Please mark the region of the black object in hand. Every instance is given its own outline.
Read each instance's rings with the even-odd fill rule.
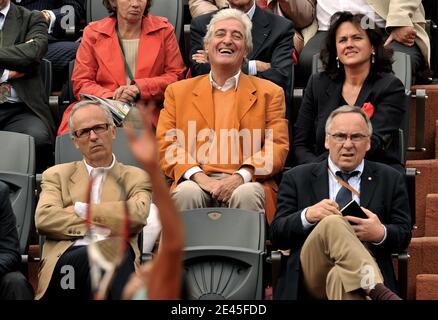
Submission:
[[[364,219],[367,219],[368,217],[355,200],[352,200],[343,207],[340,211],[341,212],[343,216],[352,216]]]

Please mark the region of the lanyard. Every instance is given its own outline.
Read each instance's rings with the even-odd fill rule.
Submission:
[[[123,59],[124,59],[125,69],[126,72],[128,76],[131,81],[134,79],[132,72],[127,62],[125,57],[125,53],[123,45],[122,40],[118,27],[118,25],[116,25],[116,31],[120,47],[121,47]]]
[[[333,173],[331,169],[328,166],[328,169],[331,174],[336,180],[336,181],[344,187],[351,191],[354,194],[359,197],[360,197],[360,193],[349,184],[341,179]]]

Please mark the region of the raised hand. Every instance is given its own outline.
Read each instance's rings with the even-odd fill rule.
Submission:
[[[138,111],[141,117],[142,126],[143,128],[140,134],[136,134],[131,124],[127,123],[124,124],[124,127],[131,150],[136,159],[141,163],[146,171],[150,174],[159,171],[158,152],[158,148],[155,135],[153,134],[150,118],[150,110],[146,108],[140,108]]]

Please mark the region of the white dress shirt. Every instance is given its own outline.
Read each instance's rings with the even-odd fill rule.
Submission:
[[[90,202],[94,204],[99,204],[101,200],[101,196],[104,182],[106,177],[107,172],[113,168],[116,159],[114,154],[112,155],[113,159],[112,162],[109,166],[105,167],[101,167],[95,168],[91,166],[84,160],[87,171],[89,175],[94,177]],[[74,206],[74,210],[76,214],[80,217],[85,220],[87,211],[88,204],[81,202],[75,202]],[[106,238],[110,233],[109,229],[101,226],[97,226],[93,225],[93,228],[95,228],[95,235],[97,238],[97,240],[102,240]],[[84,238],[80,239],[75,242],[74,246],[84,245],[88,245],[91,241],[90,235],[86,234]]]

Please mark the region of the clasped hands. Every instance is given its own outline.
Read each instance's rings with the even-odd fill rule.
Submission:
[[[192,180],[196,182],[201,188],[212,196],[216,200],[224,203],[228,203],[230,199],[232,194],[236,188],[244,183],[242,176],[236,173],[225,178],[220,180],[212,178],[202,172],[198,172],[193,175]]]
[[[359,240],[370,242],[381,242],[385,233],[383,225],[376,214],[365,208],[361,207],[368,218],[364,219],[352,216],[347,216],[343,217],[349,222],[354,223],[352,226]],[[328,199],[324,199],[312,206],[308,207],[306,214],[306,220],[311,223],[316,223],[330,215],[343,215],[339,210],[339,206],[335,201]]]
[[[136,97],[140,94],[140,90],[135,84],[133,85],[127,85],[121,86],[115,90],[115,91],[113,95],[113,99],[116,100],[127,103],[131,103],[135,102]]]

